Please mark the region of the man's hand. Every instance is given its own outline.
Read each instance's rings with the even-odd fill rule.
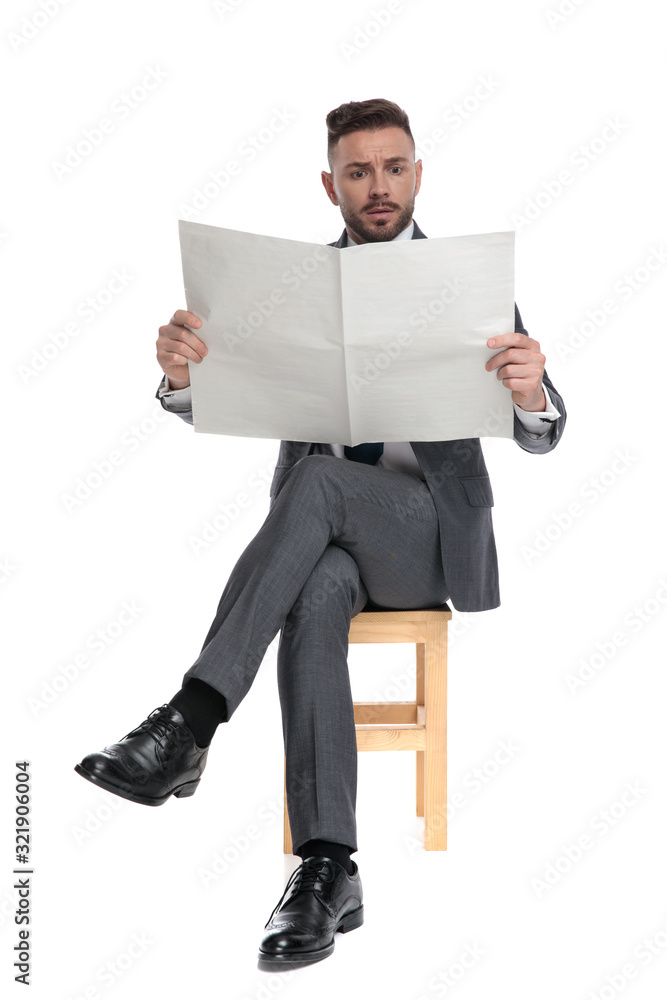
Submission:
[[[527,411],[537,412],[546,410],[546,397],[541,385],[546,357],[540,352],[540,343],[522,333],[507,333],[487,340],[487,347],[492,348],[507,348],[492,357],[485,365],[487,371],[497,370],[497,378],[502,381],[504,386],[511,390],[512,401]]]
[[[159,328],[159,336],[156,342],[158,363],[169,379],[170,385],[175,389],[187,387],[190,383],[188,364],[188,360],[200,363],[207,352],[207,348],[199,338],[184,325],[199,329],[202,321],[193,314],[184,310],[177,310],[168,324]]]

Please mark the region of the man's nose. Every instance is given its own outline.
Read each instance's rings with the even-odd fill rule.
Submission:
[[[381,175],[376,175],[372,180],[369,193],[372,198],[376,198],[387,196],[389,193],[389,186],[385,177]]]

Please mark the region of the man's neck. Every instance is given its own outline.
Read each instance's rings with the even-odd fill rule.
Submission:
[[[414,228],[414,220],[411,220],[408,226],[390,241],[394,241],[406,239],[412,239]],[[346,225],[346,246],[359,245],[350,235]]]

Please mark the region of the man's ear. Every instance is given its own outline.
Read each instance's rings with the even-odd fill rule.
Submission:
[[[415,162],[416,183],[415,186],[415,195],[418,193],[421,185],[422,173],[422,160],[420,159]]]
[[[326,171],[322,171],[321,176],[324,187],[330,200],[334,205],[338,206],[339,202],[335,190],[334,191],[333,177],[332,173]]]

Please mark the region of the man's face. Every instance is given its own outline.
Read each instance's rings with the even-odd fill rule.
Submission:
[[[342,136],[333,152],[332,172],[322,171],[322,181],[332,204],[339,206],[349,234],[358,243],[390,241],[408,226],[412,219],[415,197],[420,188],[422,167],[421,159],[415,163],[413,145],[408,135],[400,128],[393,127],[374,131],[358,131]]]

